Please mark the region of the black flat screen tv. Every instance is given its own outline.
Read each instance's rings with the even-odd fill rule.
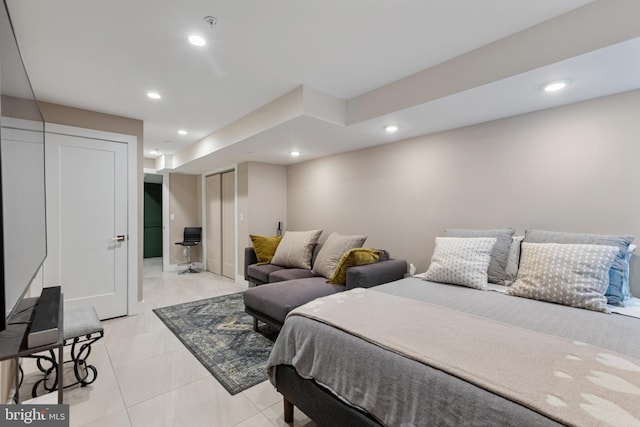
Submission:
[[[0,173],[0,253],[2,264],[0,271],[0,307],[3,311],[0,321],[0,331],[6,329],[10,318],[23,298],[40,269],[47,253],[46,240],[44,123],[21,57],[7,5],[4,0],[0,10]]]

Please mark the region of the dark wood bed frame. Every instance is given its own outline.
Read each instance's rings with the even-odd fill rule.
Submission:
[[[277,365],[276,370],[276,388],[284,397],[284,421],[292,424],[294,405],[320,426],[352,426],[381,427],[382,425],[370,415],[341,401],[325,388],[319,385],[314,381],[300,377],[291,365]]]

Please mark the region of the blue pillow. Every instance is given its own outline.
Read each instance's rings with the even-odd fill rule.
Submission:
[[[623,295],[625,300],[631,298],[630,289],[630,272],[629,265],[631,257],[637,246],[631,243],[628,248],[625,259],[625,264],[626,268],[623,275]]]

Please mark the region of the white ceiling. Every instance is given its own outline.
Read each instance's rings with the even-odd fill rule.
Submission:
[[[35,94],[40,100],[144,120],[145,158],[153,148],[172,154],[233,122],[302,84],[340,99],[347,100],[480,47],[586,4],[589,0],[457,0],[302,0],[181,0],[121,0],[99,1],[73,0],[7,0],[20,47]],[[247,160],[286,164],[296,161],[286,156],[294,141],[306,148],[301,160],[506,116],[640,87],[640,82],[629,73],[615,80],[615,88],[584,87],[555,100],[541,99],[537,92],[532,102],[524,102],[526,91],[539,91],[539,81],[550,72],[542,68],[352,126],[339,126],[302,116],[256,135],[180,168],[184,172],[200,172],[220,165]],[[592,70],[585,78],[598,80],[598,74],[610,72],[592,66],[614,62],[618,70],[640,65],[628,59],[627,49],[640,50],[637,39],[616,51],[595,52],[555,64],[562,68]],[[379,134],[380,126],[392,118],[401,124],[403,132],[394,137]],[[204,36],[210,42],[203,48],[192,47],[185,39],[194,32]],[[164,98],[155,102],[144,95],[150,90],[157,90]],[[212,30],[202,18],[212,14],[219,21]],[[487,108],[486,99],[495,99],[495,109]],[[190,131],[186,137],[176,134],[181,127]],[[424,117],[438,118],[436,125]]]

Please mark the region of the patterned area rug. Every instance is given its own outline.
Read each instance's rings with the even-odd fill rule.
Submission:
[[[253,331],[253,318],[245,313],[242,292],[223,296],[185,303],[152,310],[189,350],[225,388],[230,394],[234,395],[267,379],[266,364],[277,334],[276,330],[266,325],[261,325],[260,333]]]

